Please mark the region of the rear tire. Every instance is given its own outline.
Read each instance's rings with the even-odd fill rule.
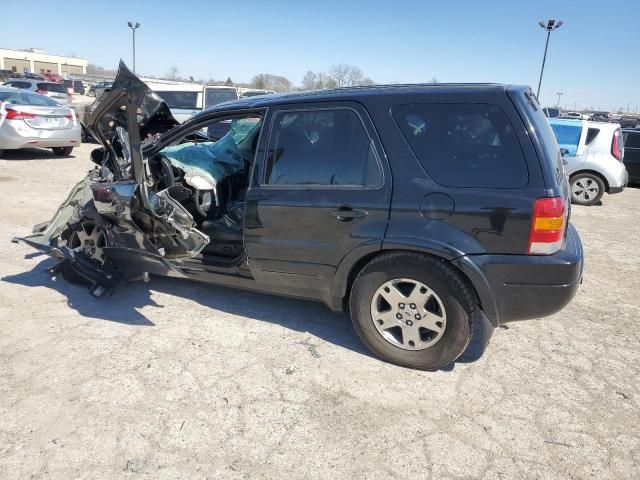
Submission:
[[[72,153],[73,147],[53,147],[52,149],[53,153],[57,156],[68,156]]]
[[[349,301],[350,311],[355,330],[367,348],[383,360],[399,365],[422,370],[436,370],[453,362],[464,352],[471,338],[473,320],[476,306],[475,293],[468,281],[442,259],[415,253],[394,252],[377,257],[364,267],[354,282]]]
[[[605,192],[605,185],[601,178],[596,175],[588,173],[579,173],[572,177],[570,181],[572,202],[579,205],[590,206],[599,202]]]

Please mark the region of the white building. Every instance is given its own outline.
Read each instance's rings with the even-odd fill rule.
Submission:
[[[25,71],[37,74],[52,73],[58,74],[64,77],[81,74],[86,74],[86,69],[88,64],[88,60],[79,58],[47,54],[44,50],[33,48],[22,50],[0,49],[0,70],[8,70],[20,73]]]

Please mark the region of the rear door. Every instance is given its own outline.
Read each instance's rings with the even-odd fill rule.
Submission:
[[[623,132],[624,142],[624,163],[629,175],[629,179],[630,183],[640,183],[640,132],[633,132],[628,131]]]
[[[357,251],[362,254],[380,249],[388,219],[391,195],[391,181],[380,144],[367,113],[361,105],[350,102],[282,106],[269,112],[258,151],[258,159],[246,202],[244,233],[249,266],[258,281],[326,292],[330,287],[336,268],[346,256]]]

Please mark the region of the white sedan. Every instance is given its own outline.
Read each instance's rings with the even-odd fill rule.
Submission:
[[[47,96],[9,87],[0,87],[0,156],[6,150],[36,147],[51,148],[54,154],[61,156],[68,156],[74,147],[81,143],[81,125],[77,113],[70,107],[62,106]]]

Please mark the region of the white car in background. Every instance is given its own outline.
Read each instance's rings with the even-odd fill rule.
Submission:
[[[32,92],[9,87],[0,87],[0,157],[4,150],[38,147],[51,148],[54,154],[60,156],[67,156],[72,152],[72,148],[81,144],[81,126],[77,113],[70,107],[62,106],[47,96]]]
[[[628,174],[623,162],[624,148],[622,132],[619,124],[581,120],[580,119],[548,119],[562,152],[565,163],[565,169],[570,181],[573,203],[584,205],[592,205],[598,203],[605,192],[610,194],[622,192],[628,181]]]
[[[216,86],[186,83],[167,82],[151,79],[153,80],[144,80],[152,91],[160,96],[168,105],[174,117],[181,123],[187,120],[197,113],[202,110],[227,101],[236,100],[239,98],[237,88],[232,86]]]

